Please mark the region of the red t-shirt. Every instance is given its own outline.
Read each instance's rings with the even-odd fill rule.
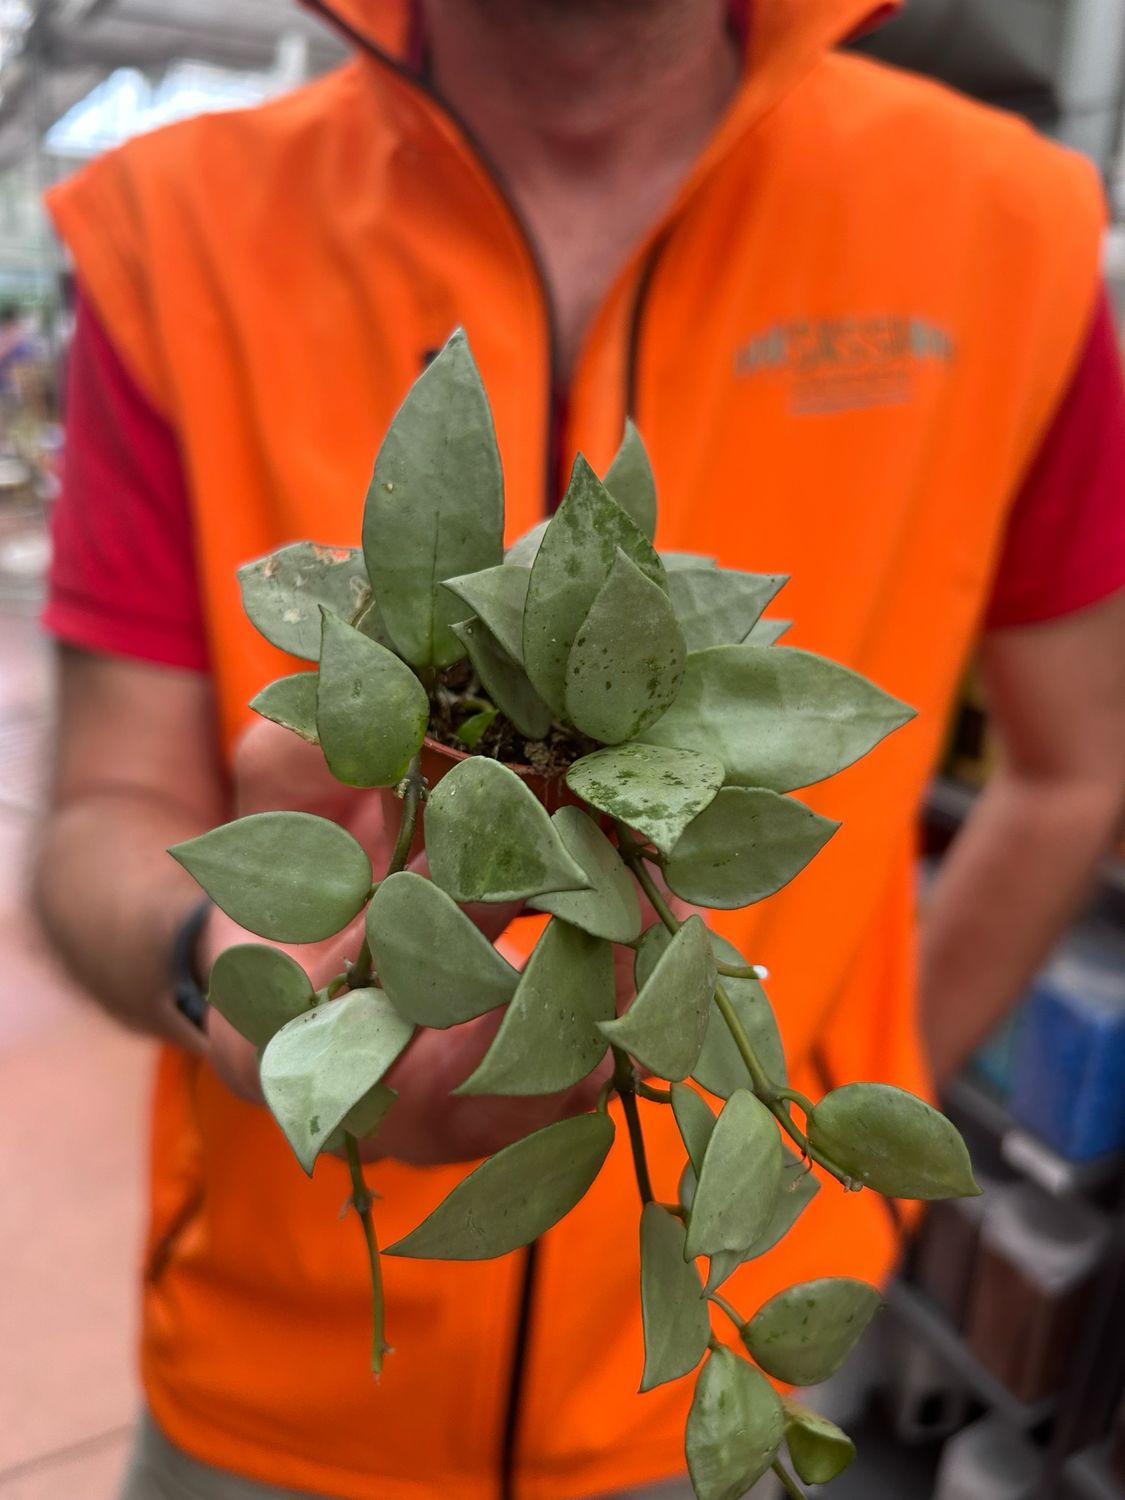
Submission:
[[[188,489],[174,431],[141,392],[81,293],[69,363],[63,484],[53,517],[54,550],[44,622],[53,635],[83,648],[197,670],[208,668],[208,643],[197,580]],[[986,619],[988,627],[1023,626],[1067,614],[1100,600],[1125,585],[1125,389],[1110,303],[1103,291],[1080,361],[1011,513]]]

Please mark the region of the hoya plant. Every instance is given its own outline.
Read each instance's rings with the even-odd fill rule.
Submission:
[[[907,707],[838,663],[776,643],[785,625],[761,618],[785,579],[720,568],[709,558],[655,551],[656,493],[643,444],[631,425],[604,480],[579,455],[559,510],[504,553],[502,472],[486,395],[463,334],[457,332],[408,394],[381,445],[366,500],[360,549],[292,544],[240,570],[245,611],[268,641],[313,665],[264,687],[251,707],[320,748],[331,774],[350,787],[395,789],[402,821],[388,867],[373,874],[367,853],[344,827],[301,811],[245,816],[172,850],[222,910],[268,943],[235,945],[217,958],[208,981],[211,1004],[259,1049],[264,1097],[306,1173],[325,1151],[345,1156],[372,1269],[375,1372],[386,1354],[379,1254],[464,1261],[500,1256],[530,1242],[572,1211],[598,1175],[623,1120],[637,1181],[644,1352],[641,1391],[697,1372],[686,1434],[686,1459],[698,1500],[735,1500],[772,1468],[792,1496],[835,1477],[854,1456],[847,1435],[775,1388],[819,1384],[840,1367],[880,1305],[877,1289],[847,1277],[793,1285],[746,1316],[720,1290],[736,1268],[779,1243],[819,1188],[812,1162],[847,1188],[921,1200],[978,1193],[964,1144],[952,1125],[920,1099],[886,1084],[851,1083],[814,1102],[789,1086],[777,1027],[755,966],[688,908],[733,910],[771,897],[816,855],[838,826],[789,795],[850,765],[911,716]],[[396,1105],[386,1076],[421,1027],[450,1028],[501,1007],[504,1014],[489,1048],[458,1093],[527,1096],[563,1091],[612,1059],[597,1106],[529,1134],[475,1166],[415,1230],[380,1253],[359,1145]],[[462,909],[477,902],[519,902],[549,918],[522,971],[509,964]],[[653,1196],[638,1097],[672,1110],[686,1154],[676,1202]],[[364,913],[365,939],[344,973],[316,992],[300,965],[274,946],[329,938]],[[636,995],[619,1008],[614,948],[632,949]],[[407,867],[421,819],[429,874]],[[711,1324],[721,1312],[738,1336],[721,1343]]]

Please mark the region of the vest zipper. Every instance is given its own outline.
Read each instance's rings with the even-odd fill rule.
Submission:
[[[539,1241],[531,1241],[522,1253],[518,1303],[500,1454],[500,1500],[516,1500],[515,1478],[519,1444],[523,1392],[529,1355],[531,1328],[540,1252]]]

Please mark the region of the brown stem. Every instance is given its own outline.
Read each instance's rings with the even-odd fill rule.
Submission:
[[[618,1048],[613,1048],[614,1064],[613,1086],[621,1099],[629,1134],[638,1189],[642,1203],[645,1207],[654,1200],[645,1147],[643,1133],[636,1101],[636,1082],[633,1068],[626,1054]]]

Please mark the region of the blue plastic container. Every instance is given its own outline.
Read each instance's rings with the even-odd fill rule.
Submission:
[[[1116,933],[1084,940],[1067,949],[1045,969],[1032,988],[1020,1029],[1009,1109],[1013,1117],[1071,1161],[1082,1162],[1125,1147],[1125,944]]]

